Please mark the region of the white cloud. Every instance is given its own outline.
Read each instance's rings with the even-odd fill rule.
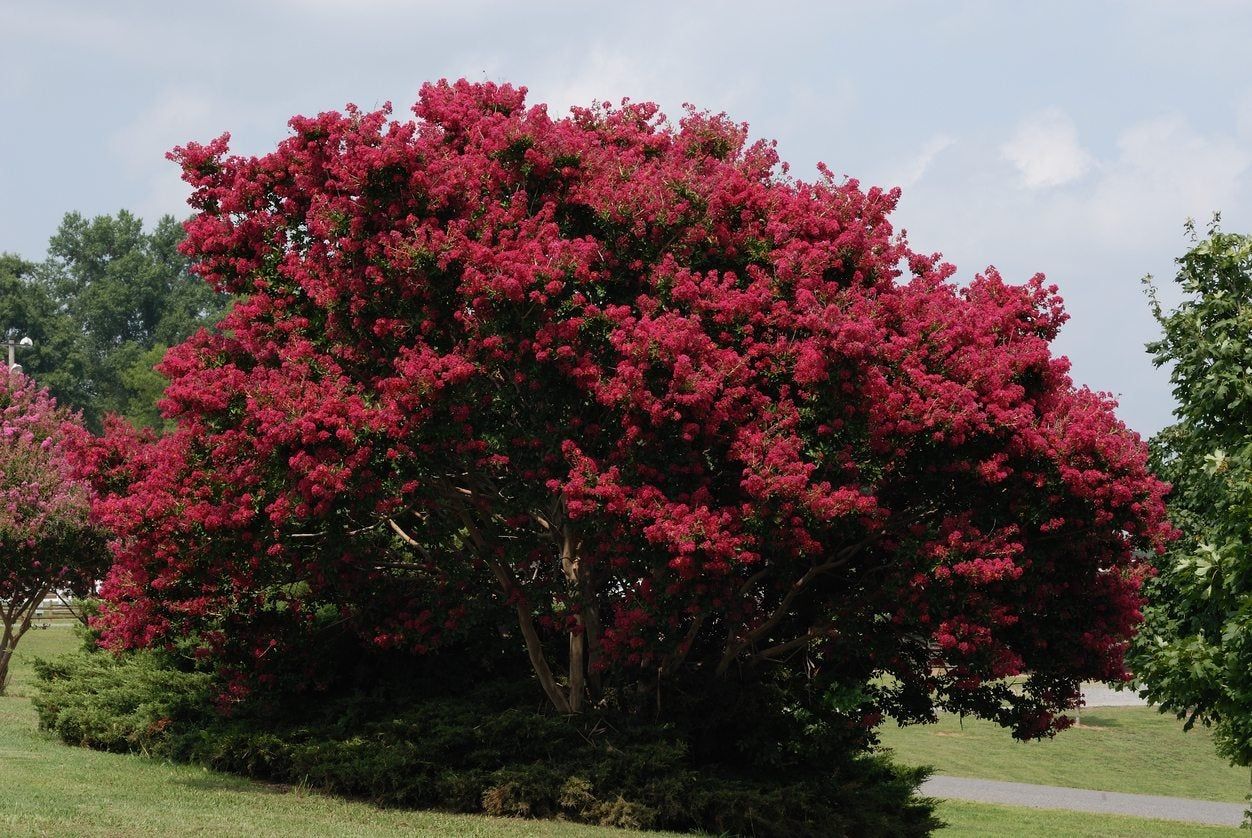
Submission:
[[[1093,157],[1079,144],[1076,127],[1071,119],[1060,108],[1049,108],[1026,117],[1020,122],[1013,137],[1000,148],[1001,156],[1017,168],[1022,185],[1029,189],[1041,189],[1063,185],[1080,179],[1092,167]]]
[[[1082,174],[1064,181],[1066,188],[1014,188],[1004,182],[1016,172],[1010,166],[988,167],[985,162],[997,152],[994,144],[965,136],[905,195],[898,218],[919,250],[939,249],[960,268],[963,278],[990,261],[1016,281],[1040,269],[1059,284],[1073,318],[1062,332],[1057,351],[1073,358],[1075,380],[1120,394],[1125,419],[1140,431],[1151,433],[1170,422],[1167,372],[1153,368],[1141,347],[1159,334],[1143,297],[1139,279],[1149,272],[1160,279],[1167,301],[1172,293],[1173,260],[1188,247],[1181,225],[1188,216],[1202,223],[1215,211],[1222,211],[1225,229],[1245,230],[1252,226],[1252,111],[1233,97],[1223,119],[1201,122],[1176,113],[1138,116],[1109,131],[1100,157],[1078,149]],[[1015,169],[1025,183],[1031,170]],[[1038,167],[1035,183],[1046,181]]]
[[[202,136],[204,128],[214,121],[214,107],[208,99],[183,91],[173,91],[163,96],[140,113],[136,118],[113,133],[109,140],[109,151],[126,165],[137,168],[151,168],[152,161],[161,159],[172,147],[193,138],[203,140],[209,137]],[[218,118],[217,125],[222,125],[225,121]]]
[[[433,14],[438,15],[445,15],[465,12],[488,5],[486,0],[463,0],[456,4],[445,4],[429,0],[425,2],[410,0],[279,0],[278,5],[286,6],[300,13],[314,12],[329,15],[358,16],[364,13],[381,12],[392,16],[399,15],[418,17],[428,17]]]
[[[898,166],[887,180],[884,185],[908,188],[919,182],[938,155],[955,144],[957,140],[946,134],[939,134],[929,138],[919,151],[902,164]]]
[[[1252,165],[1252,152],[1247,143],[1226,134],[1202,135],[1181,117],[1171,116],[1142,121],[1127,128],[1118,138],[1118,156],[1106,164],[1087,205],[1089,216],[1098,233],[1125,242],[1149,242],[1155,236],[1170,230],[1177,231],[1186,216],[1204,220],[1213,212],[1238,205],[1246,191],[1244,181]]]
[[[33,75],[28,66],[15,62],[9,63],[0,64],[0,99],[15,99],[29,91],[32,87]]]
[[[101,3],[98,8],[90,5],[71,8],[60,4],[31,3],[23,5],[0,5],[0,40],[15,44],[32,40],[53,42],[59,46],[103,50],[116,54],[124,50],[142,45],[136,32]]]

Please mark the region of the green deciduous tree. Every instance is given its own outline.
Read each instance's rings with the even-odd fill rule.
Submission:
[[[32,338],[36,346],[22,355],[23,368],[66,404],[82,411],[88,424],[98,429],[105,413],[119,413],[139,425],[155,426],[161,422],[155,404],[165,381],[152,369],[169,345],[180,342],[222,313],[227,299],[187,272],[187,260],[177,250],[184,236],[181,224],[166,215],[148,232],[139,218],[124,210],[90,219],[76,213],[67,214],[49,244],[47,260],[37,265],[13,256],[0,256],[0,328]]]
[[[1215,728],[1219,752],[1239,764],[1252,764],[1252,236],[1221,232],[1216,217],[1203,238],[1188,222],[1193,247],[1178,260],[1177,281],[1183,300],[1170,310],[1161,305],[1149,277],[1150,302],[1164,335],[1148,347],[1158,366],[1170,366],[1178,422],[1157,434],[1152,444],[1155,469],[1174,485],[1170,502],[1172,518],[1183,534],[1171,551],[1158,560],[1159,575],[1149,583],[1145,623],[1130,660],[1151,700],[1194,725],[1197,721]]]
[[[0,254],[0,328],[6,337],[29,337],[34,345],[22,350],[19,361],[25,370],[53,393],[62,404],[80,407],[90,401],[91,394],[83,342],[70,317],[64,313],[48,290],[37,278],[39,265],[12,254]]]

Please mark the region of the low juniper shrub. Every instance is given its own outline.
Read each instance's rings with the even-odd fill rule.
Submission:
[[[224,715],[214,703],[212,676],[179,669],[168,654],[145,652],[123,655],[76,653],[36,664],[41,691],[35,702],[42,725],[69,744],[195,763],[272,782],[295,784],[388,806],[423,807],[525,818],[556,818],[614,827],[707,831],[717,834],[765,836],[925,835],[937,826],[930,801],[915,796],[925,771],[905,768],[818,735],[805,740],[787,714],[764,715],[770,695],[725,703],[759,715],[729,719],[694,706],[675,723],[650,725],[606,710],[569,718],[550,713],[535,701],[535,686],[524,678],[497,678],[470,686],[459,682],[441,690],[416,690],[403,673],[389,680],[324,693],[255,700]],[[725,740],[717,750],[705,746],[718,730]],[[733,723],[742,735],[725,733]]]

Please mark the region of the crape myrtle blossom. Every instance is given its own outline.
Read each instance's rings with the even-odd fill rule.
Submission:
[[[524,102],[524,88],[462,82],[425,85],[410,121],[393,121],[389,108],[293,118],[290,136],[264,157],[230,156],[227,137],[175,150],[196,209],[184,247],[201,277],[239,300],[220,324],[168,352],[163,410],[178,430],[136,447],[125,491],[104,492],[98,511],[118,535],[100,628],[113,646],[151,645],[190,633],[231,674],[236,695],[328,614],[371,642],[423,652],[452,648],[484,625],[512,624],[499,642],[528,661],[554,709],[572,713],[607,696],[654,696],[662,685],[795,676],[820,689],[857,689],[856,723],[927,718],[940,706],[981,714],[1035,737],[1063,725],[1083,679],[1122,679],[1124,650],[1139,618],[1140,549],[1157,549],[1171,535],[1142,441],[1116,418],[1109,397],[1076,387],[1048,346],[1066,318],[1055,289],[1039,277],[1011,285],[991,269],[962,285],[938,257],[913,252],[887,221],[899,194],[822,173],[814,183],[790,178],[770,143],[748,141],[746,125],[692,109],[674,126],[651,104],[594,105],[558,118]],[[1029,673],[1019,694],[998,679]]]

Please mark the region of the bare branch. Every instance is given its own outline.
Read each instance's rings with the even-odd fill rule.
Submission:
[[[739,639],[729,638],[727,646],[716,670],[719,676],[724,675],[735,658],[745,650],[764,637],[785,619],[792,604],[799,595],[804,592],[813,580],[845,565],[867,546],[882,537],[882,533],[877,533],[838,551],[828,560],[809,568],[802,576],[789,586],[780,602],[763,622]]]
[[[85,613],[80,610],[75,610],[74,606],[62,595],[60,591],[56,591],[56,595],[59,601],[63,604],[73,617],[79,621],[84,626],[88,626],[89,622]]]
[[[677,671],[683,664],[688,656],[696,638],[707,617],[707,613],[700,613],[694,619],[691,626],[676,650],[671,655],[667,655],[661,664],[660,671],[661,677],[667,677]]]
[[[799,649],[818,639],[836,634],[831,624],[819,627],[812,627],[804,635],[776,645],[755,653],[749,657],[750,662],[759,659],[769,659],[781,657],[789,652]]]
[[[387,523],[393,532],[399,536],[407,545],[417,548],[422,549],[422,545],[401,528],[392,518],[388,518]]]

